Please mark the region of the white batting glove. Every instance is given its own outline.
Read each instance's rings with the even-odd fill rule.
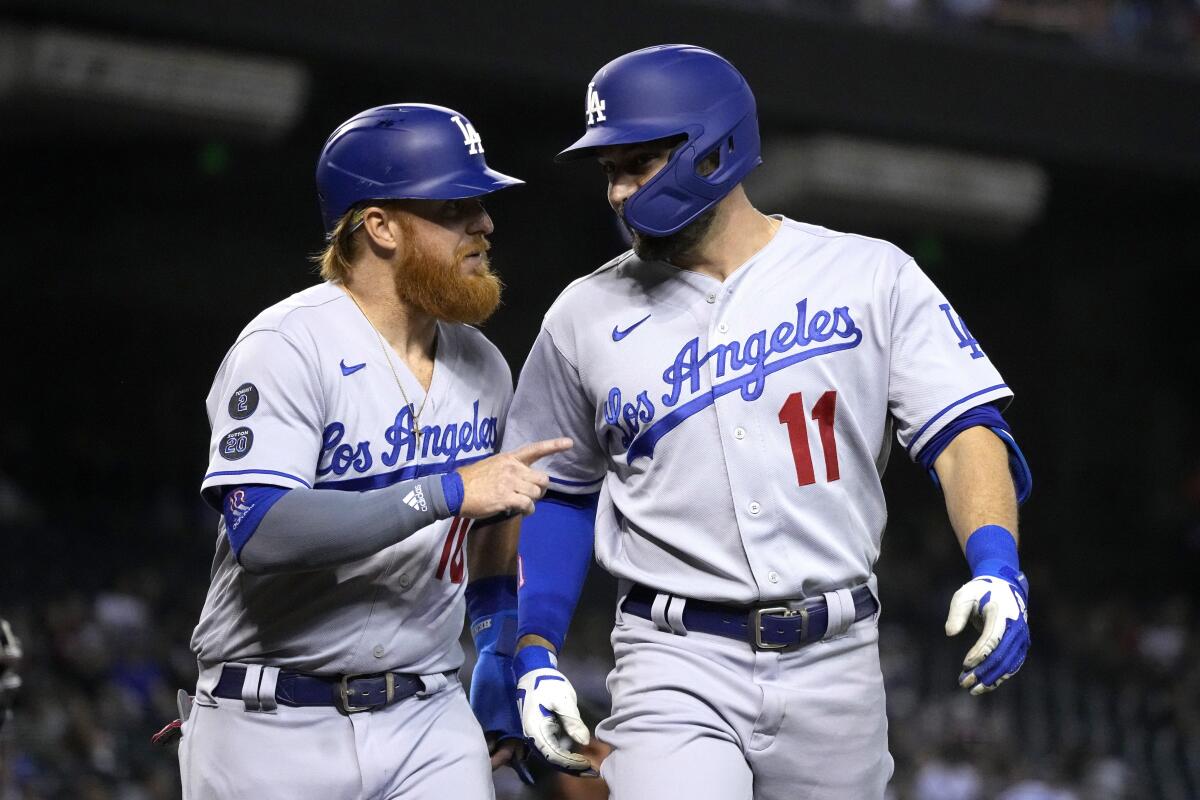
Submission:
[[[517,703],[525,736],[550,765],[569,774],[582,777],[597,777],[598,773],[586,758],[570,751],[571,741],[585,747],[590,741],[590,734],[578,711],[576,692],[568,680],[557,668],[557,658],[546,648],[534,645],[523,648],[514,656],[514,670],[517,675]]]
[[[1027,609],[1027,589],[1023,584],[1023,575],[1018,575],[1016,582],[1001,577],[984,575],[970,581],[958,590],[952,598],[944,630],[949,637],[959,634],[970,619],[980,631],[981,635],[964,659],[959,685],[977,695],[993,690],[1018,671],[1023,663],[1030,644]]]

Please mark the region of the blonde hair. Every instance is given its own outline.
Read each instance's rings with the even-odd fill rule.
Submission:
[[[327,244],[321,252],[313,255],[312,260],[319,268],[319,273],[322,280],[344,283],[349,275],[357,248],[353,235],[363,221],[363,208],[348,210],[338,221],[327,237]]]

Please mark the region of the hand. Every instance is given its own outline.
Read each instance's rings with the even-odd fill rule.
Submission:
[[[525,760],[527,750],[516,704],[516,690],[511,657],[497,652],[494,647],[479,652],[470,685],[469,702],[487,737],[493,772],[505,764],[510,765],[524,784],[532,785],[534,781]]]
[[[458,469],[464,485],[464,496],[459,515],[470,518],[480,519],[508,513],[532,514],[534,509],[534,501],[542,497],[549,485],[549,478],[545,473],[532,469],[533,463],[547,456],[568,450],[574,445],[569,437],[535,442],[514,451],[502,453]]]
[[[523,739],[511,738],[503,738],[497,739],[491,738],[488,742],[492,771],[494,772],[507,764],[515,771],[522,783],[533,786],[535,782],[527,763],[528,749]]]
[[[1027,612],[1027,589],[1021,574],[1013,582],[1002,577],[983,575],[965,584],[953,595],[945,628],[948,637],[961,633],[969,619],[983,632],[964,659],[959,685],[977,695],[993,690],[1019,670],[1025,659],[1030,643]]]
[[[534,645],[524,648],[517,656],[518,670],[524,665],[534,667],[518,675],[517,690],[517,702],[525,735],[548,763],[561,771],[580,777],[598,777],[598,773],[586,758],[569,750],[571,741],[585,747],[591,740],[589,730],[580,718],[575,691],[564,675],[556,669],[556,658],[548,649]]]

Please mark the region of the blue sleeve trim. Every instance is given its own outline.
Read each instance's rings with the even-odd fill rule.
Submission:
[[[450,516],[457,516],[461,508],[465,493],[464,485],[461,477],[457,471],[451,471],[442,475],[441,482],[444,497]]]
[[[248,485],[229,488],[223,495],[221,506],[227,536],[236,558],[240,558],[240,553],[252,536],[270,508],[291,490],[279,487],[262,485]]]
[[[594,540],[595,504],[579,506],[549,496],[537,503],[535,512],[523,522],[518,550],[520,567],[517,638],[530,634],[541,636],[551,642],[557,649],[561,649],[591,562]]]
[[[384,488],[399,482],[432,475],[443,474],[491,456],[491,452],[478,456],[435,463],[412,465],[390,472],[342,480],[327,481],[315,484],[313,488],[322,490],[363,491]]]
[[[1028,499],[1032,492],[1032,477],[1031,470],[1022,451],[1015,441],[1006,423],[1003,428],[992,428],[993,432],[1007,445],[1009,452],[1009,463],[1016,491],[1018,505],[1023,505]]]
[[[950,404],[932,416],[917,432],[912,438],[905,451],[911,454],[913,446],[917,443],[928,428],[949,411],[974,398],[992,391],[1003,389],[1008,389],[1007,385],[1002,383],[985,388],[972,393]]]
[[[979,426],[991,428],[1007,428],[1007,424],[994,403],[988,403],[966,410],[936,433],[918,453],[916,459],[925,470],[932,471],[936,460],[958,434],[969,428]]]
[[[244,475],[251,475],[255,474],[266,475],[271,475],[286,478],[298,482],[306,488],[313,488],[309,482],[295,475],[279,471],[264,469],[248,469],[244,470],[217,471],[206,474],[202,480],[206,481],[211,478],[221,476]]]
[[[556,478],[552,476],[548,479],[553,483],[565,486],[580,487],[592,486],[603,481],[603,477],[590,481],[573,481]]]
[[[939,479],[934,468],[934,463],[957,435],[972,427],[987,427],[1003,441],[1008,449],[1010,472],[1012,476],[1018,505],[1024,504],[1032,493],[1032,474],[1023,453],[1015,441],[1008,424],[1004,419],[996,403],[987,403],[967,410],[945,426],[927,443],[917,455],[916,459],[927,472],[935,486],[941,488]]]

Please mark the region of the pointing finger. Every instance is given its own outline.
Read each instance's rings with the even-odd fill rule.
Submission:
[[[526,465],[531,465],[540,459],[550,455],[568,450],[573,446],[573,441],[569,438],[563,437],[555,439],[544,440],[528,444],[512,452],[512,455]]]

